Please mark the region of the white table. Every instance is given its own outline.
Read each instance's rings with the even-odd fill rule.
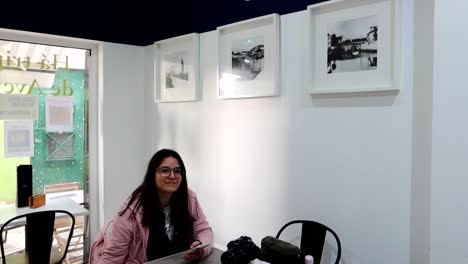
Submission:
[[[46,200],[54,200],[62,198],[68,198],[74,201],[78,204],[82,204],[84,201],[84,191],[82,190],[74,190],[72,191],[67,191],[52,193],[47,193],[46,196]]]
[[[50,210],[64,210],[69,212],[75,216],[85,216],[89,214],[89,211],[80,205],[76,202],[68,198],[62,197],[61,198],[51,199],[47,199],[45,205],[38,208],[31,208],[27,207],[17,208],[15,204],[11,204],[5,205],[0,206],[0,227],[4,225],[8,220],[16,216],[25,214],[35,212]],[[14,225],[21,225],[26,223],[24,218],[16,220]],[[56,217],[60,217],[59,215]]]

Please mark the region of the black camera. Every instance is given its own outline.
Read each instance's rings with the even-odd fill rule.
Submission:
[[[223,252],[221,256],[221,260],[222,264],[246,264],[255,259],[259,256],[260,252],[259,247],[255,245],[250,237],[245,236],[241,236],[235,240],[231,241],[227,244],[227,251]]]

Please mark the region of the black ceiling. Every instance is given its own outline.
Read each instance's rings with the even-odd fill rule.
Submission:
[[[81,38],[110,42],[143,46],[151,44],[155,41],[195,32],[201,33],[213,30],[220,26],[260,16],[276,13],[280,15],[307,9],[307,6],[324,0],[188,0],[157,0],[152,2],[137,0],[132,1],[124,0],[116,1],[105,4],[95,1],[38,1],[30,2],[13,0],[6,4],[2,3],[2,11],[0,17],[0,27],[5,28]]]

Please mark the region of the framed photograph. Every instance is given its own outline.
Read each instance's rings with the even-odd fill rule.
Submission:
[[[401,53],[400,34],[401,23],[399,17],[399,0],[358,0],[351,1],[333,0],[308,7],[310,40],[309,73],[310,79],[309,92],[313,94],[329,93],[384,91],[399,90],[399,77],[398,73]]]
[[[160,41],[154,43],[155,55],[155,102],[171,102],[194,101],[199,100],[199,35],[194,33]]]
[[[254,97],[279,96],[280,74],[280,61],[279,14],[273,14],[223,26],[217,28],[219,45],[218,86],[218,98],[245,98]]]

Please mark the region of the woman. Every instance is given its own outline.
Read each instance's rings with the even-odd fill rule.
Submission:
[[[192,248],[202,244],[209,244],[209,246],[184,256],[185,260],[195,260],[208,256],[211,250],[213,237],[211,229],[200,206],[194,193],[188,188],[184,163],[177,152],[167,149],[163,149],[154,154],[149,163],[143,183],[137,188],[122,206],[119,212],[109,224],[100,231],[91,247],[89,264],[96,264],[142,263]]]

